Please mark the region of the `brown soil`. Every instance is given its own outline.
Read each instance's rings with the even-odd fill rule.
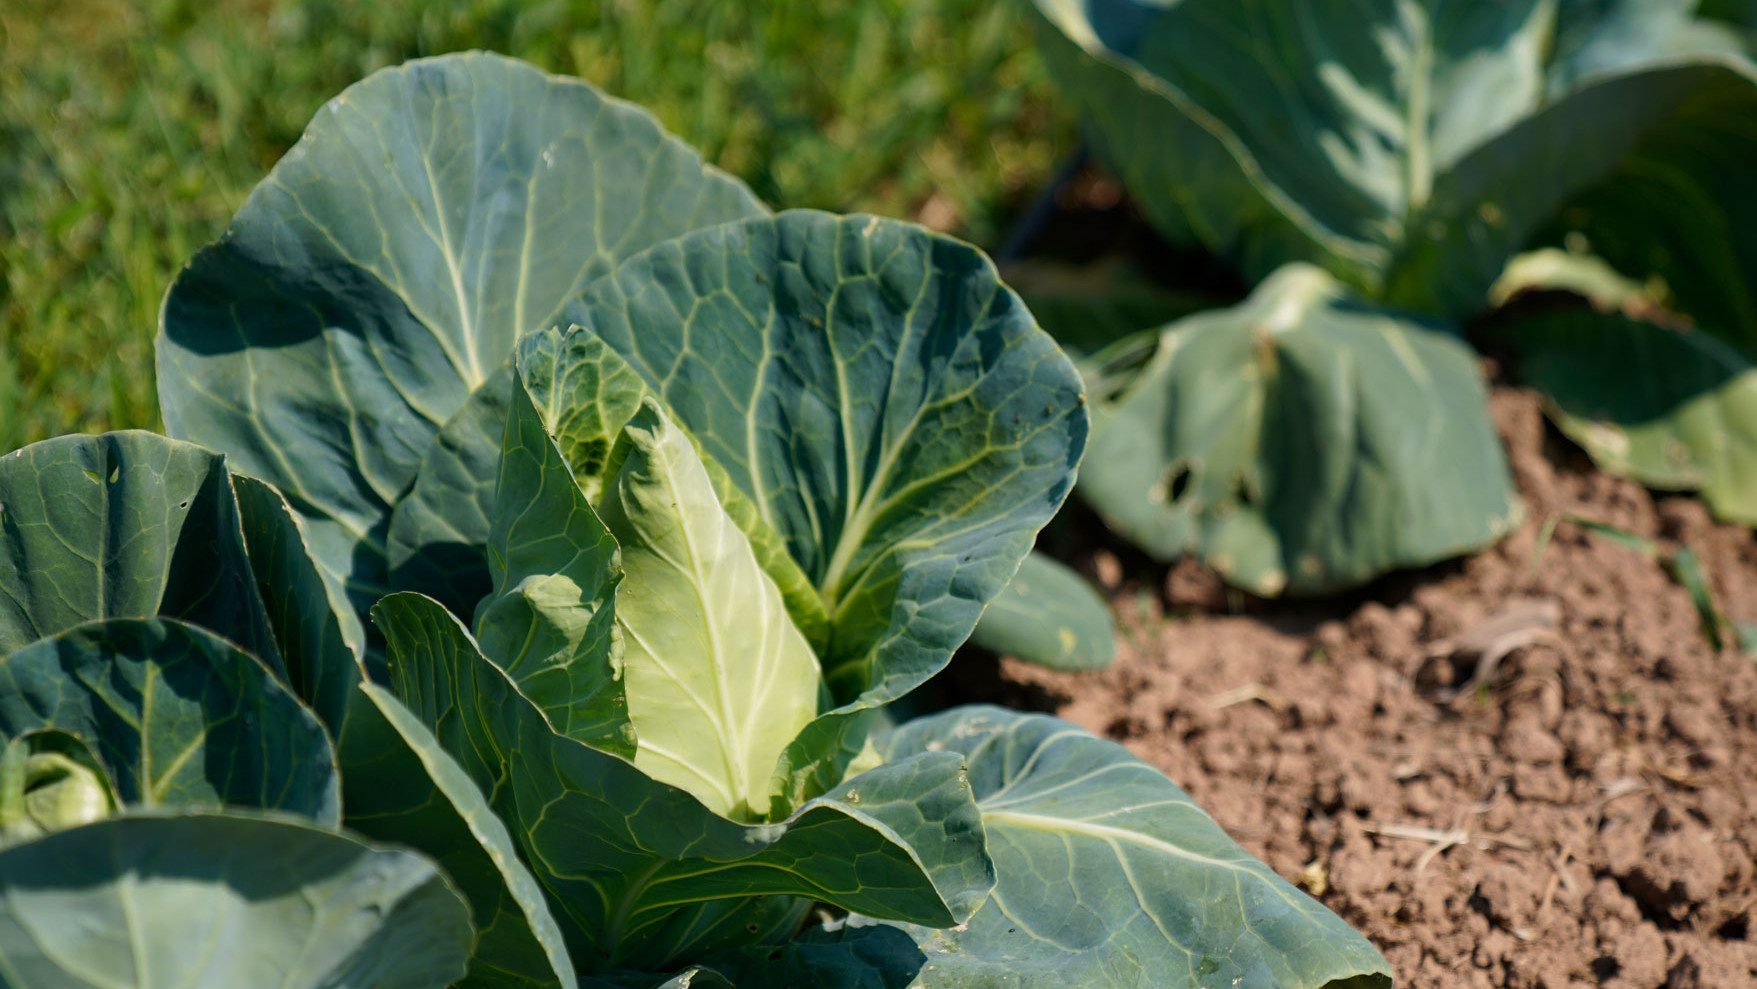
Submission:
[[[1385,581],[1346,601],[1245,603],[1218,587],[1211,575],[1186,562],[1159,586],[1162,568],[1131,581],[1115,557],[1101,551],[1077,562],[1112,590],[1124,627],[1116,666],[1096,676],[1055,675],[1005,659],[986,696],[1045,709],[1118,740],[1179,783],[1249,850],[1320,898],[1382,947],[1403,987],[1716,987],[1757,986],[1757,943],[1750,930],[1757,885],[1757,667],[1731,643],[1717,654],[1708,647],[1689,596],[1654,559],[1564,521],[1533,566],[1544,519],[1575,514],[1699,553],[1720,605],[1734,620],[1757,620],[1757,540],[1748,528],[1714,525],[1697,499],[1661,496],[1601,474],[1547,428],[1532,394],[1502,387],[1491,402],[1528,508],[1523,528],[1476,558]],[[1483,686],[1446,699],[1448,682],[1468,679],[1484,648],[1504,653]]]

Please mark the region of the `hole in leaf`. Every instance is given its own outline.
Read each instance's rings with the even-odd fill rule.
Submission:
[[[1170,480],[1168,491],[1171,501],[1175,502],[1181,499],[1187,490],[1191,474],[1187,466],[1179,465]]]
[[[1242,471],[1234,474],[1231,480],[1230,492],[1231,496],[1240,506],[1250,507],[1253,503],[1253,495]]]
[[[1188,464],[1180,461],[1170,466],[1149,492],[1150,500],[1165,504],[1177,504],[1188,491],[1192,478],[1193,472]]]

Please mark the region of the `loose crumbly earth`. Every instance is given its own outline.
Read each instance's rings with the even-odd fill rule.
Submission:
[[[1695,498],[1651,495],[1637,484],[1604,476],[1547,428],[1534,395],[1500,387],[1491,402],[1528,510],[1522,529],[1476,558],[1385,581],[1348,600],[1315,603],[1231,602],[1211,575],[1186,561],[1159,587],[1164,568],[1124,567],[1106,551],[1074,559],[1113,593],[1123,630],[1116,666],[1098,675],[1052,675],[1006,658],[986,688],[978,669],[959,677],[968,692],[1047,710],[1121,742],[1180,784],[1250,851],[1314,894],[1378,944],[1408,989],[1470,987],[1668,989],[1757,987],[1757,944],[1750,931],[1757,881],[1757,669],[1735,644],[1711,652],[1688,594],[1652,558],[1563,521],[1534,565],[1544,519],[1563,513],[1592,518],[1700,555],[1720,605],[1734,620],[1757,621],[1757,543],[1750,529],[1714,524]],[[1469,679],[1486,648],[1495,662],[1486,685],[1446,700],[1447,684]]]

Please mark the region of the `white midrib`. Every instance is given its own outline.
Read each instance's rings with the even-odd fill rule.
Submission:
[[[1424,10],[1412,3],[1407,5],[1413,29],[1409,89],[1405,109],[1406,114],[1405,179],[1406,215],[1411,217],[1426,205],[1432,194],[1433,175],[1432,156],[1429,129],[1431,109],[1431,81],[1434,59],[1432,26]]]
[[[139,784],[144,806],[155,806],[162,795],[154,784],[152,755],[153,747],[149,728],[155,706],[156,680],[156,666],[148,662],[144,669],[144,680],[141,692],[141,712],[138,726],[141,734],[140,765],[140,775]]]
[[[749,799],[744,740],[734,729],[735,722],[730,702],[730,682],[727,669],[725,644],[722,640],[718,617],[707,590],[706,577],[702,569],[700,552],[695,542],[692,525],[682,524],[679,529],[689,556],[693,587],[704,616],[709,640],[710,660],[719,710],[723,760],[732,792],[732,806],[742,799]],[[682,506],[676,475],[680,465],[668,457],[664,465],[664,482],[672,504]],[[723,527],[729,521],[721,514],[717,520]]]
[[[130,945],[131,956],[138,989],[151,989],[152,972],[149,962],[143,955],[144,935],[140,928],[138,915],[134,897],[137,878],[135,873],[131,872],[119,879],[116,885],[117,903],[122,914]]]
[[[606,920],[604,946],[613,953],[623,935],[634,906],[643,892],[648,888],[657,872],[664,866],[665,860],[660,858],[637,874],[619,899],[614,909]]]
[[[1058,835],[1079,834],[1101,841],[1114,847],[1120,843],[1133,845],[1202,865],[1248,875],[1258,879],[1266,878],[1263,874],[1237,862],[1218,859],[1185,849],[1160,839],[1136,831],[1074,819],[1038,815],[1023,812],[985,809],[981,814],[986,827],[997,824]],[[1302,914],[1308,913],[1305,906],[1274,884],[1267,883],[1268,889]]]
[[[420,155],[432,195],[441,239],[441,246],[454,291],[462,341],[464,345],[466,366],[463,370],[471,391],[485,380],[479,364],[476,331],[468,306],[468,296],[450,233],[445,208],[429,156]]]
[[[1251,871],[1237,863],[1200,854],[1137,831],[1075,819],[1045,816],[1016,811],[996,810],[984,810],[982,816],[985,824],[1001,824],[1031,830],[1059,834],[1080,834],[1106,842],[1131,844],[1207,866],[1243,872]]]
[[[904,439],[913,435],[922,415],[921,409],[917,409],[908,425],[885,451],[861,498],[847,517],[835,550],[819,586],[829,615],[836,616],[839,611],[843,580],[857,550],[862,545],[886,483],[904,445]],[[851,483],[855,476],[850,472]]]

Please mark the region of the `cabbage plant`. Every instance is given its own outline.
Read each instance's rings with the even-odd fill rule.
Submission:
[[[468,899],[477,936],[465,986],[1171,984],[1388,985],[1384,960],[1356,932],[1240,850],[1169,781],[1118,747],[1058,721],[982,707],[891,727],[885,708],[941,669],[1015,573],[1071,486],[1087,433],[1085,394],[1072,366],[975,248],[896,220],[767,209],[633,107],[505,58],[474,53],[416,61],[372,76],[340,95],[168,292],[159,341],[160,392],[172,434],[226,451],[265,526],[251,556],[275,576],[260,595],[271,618],[306,645],[308,695],[335,737],[347,826],[431,854]]]
[[[1487,544],[1517,519],[1512,488],[1470,371],[1433,334],[1488,307],[1490,289],[1518,251],[1574,228],[1639,276],[1655,271],[1678,283],[1682,303],[1713,332],[1750,337],[1737,222],[1716,222],[1721,205],[1745,198],[1727,184],[1748,144],[1742,123],[1757,106],[1757,74],[1730,26],[1697,14],[1695,0],[1526,0],[1488,5],[1408,1],[1280,4],[1218,0],[1036,0],[1043,54],[1067,97],[1088,123],[1091,140],[1157,230],[1175,244],[1198,244],[1230,260],[1261,286],[1242,308],[1165,328],[1153,377],[1124,381],[1130,398],[1099,420],[1096,446],[1153,458],[1085,476],[1081,485],[1102,513],[1160,557],[1198,550],[1232,580],[1259,593],[1328,591]],[[1638,418],[1582,365],[1558,384],[1556,360],[1531,366],[1531,378],[1574,408],[1624,415],[1623,426],[1684,413],[1706,366],[1724,375],[1725,354],[1683,355],[1691,343],[1660,339],[1652,349],[1671,358],[1665,370],[1625,363],[1614,378],[1650,377]],[[1587,443],[1606,470],[1706,485],[1727,517],[1745,517],[1722,492],[1740,482],[1718,450],[1746,447],[1750,426],[1734,420],[1730,428],[1688,426],[1694,455],[1666,466]],[[1295,283],[1316,284],[1313,266],[1328,274],[1352,321],[1377,331],[1342,335],[1322,310],[1294,305],[1288,317],[1250,322]],[[1557,336],[1534,326],[1531,349],[1553,354]],[[1243,383],[1190,391],[1195,380]],[[1137,338],[1120,351],[1152,350]]]
[[[1258,280],[1288,260],[1315,262],[1368,294],[1407,308],[1455,318],[1477,311],[1506,264],[1574,198],[1611,175],[1643,141],[1720,100],[1745,97],[1754,76],[1733,30],[1694,16],[1695,0],[1525,0],[1490,5],[1406,0],[1281,4],[1216,0],[1037,0],[1045,54],[1065,92],[1091,124],[1101,148],[1155,225],[1173,240],[1198,242],[1234,258]]]
[[[149,433],[128,432],[45,441],[0,458],[0,835],[0,984],[19,989],[89,989],[184,985],[387,986],[436,989],[462,978],[475,936],[466,902],[431,857],[341,831],[342,793],[332,736],[302,694],[314,696],[306,639],[280,633],[283,612],[266,607],[257,589],[274,568],[257,569],[243,522],[256,481],[228,476],[222,456]]]
[[[604,96],[579,80],[546,75],[510,59],[474,55],[418,62],[364,79],[320,112],[303,138],[248,199],[221,240],[198,253],[165,298],[158,357],[162,409],[169,433],[230,453],[235,466],[284,490],[309,526],[321,562],[343,580],[361,616],[389,590],[422,590],[466,613],[489,587],[482,554],[490,524],[495,467],[516,337],[562,320],[564,308],[623,259],[689,231],[770,212],[742,183],[709,165],[637,107]],[[829,597],[850,561],[813,560]],[[819,482],[811,481],[784,511],[816,511]],[[770,425],[803,433],[831,427],[808,408],[802,422]],[[774,388],[791,375],[780,366],[763,369],[753,383]],[[850,345],[844,360],[867,364],[888,357]],[[1090,604],[1071,621],[1102,624],[1109,616]],[[921,315],[945,318],[927,298]]]
[[[1242,852],[1168,781],[1117,747],[1053,719],[988,708],[959,709],[875,733],[876,704],[919,676],[879,655],[851,698],[838,692],[834,649],[815,649],[760,547],[779,541],[714,446],[661,400],[666,375],[631,365],[613,346],[618,313],[632,325],[646,316],[630,287],[673,284],[643,266],[722,272],[691,257],[734,249],[759,259],[785,242],[763,243],[773,220],[702,231],[627,264],[580,310],[598,315],[605,338],[579,325],[536,332],[521,340],[488,551],[495,583],[467,626],[436,600],[410,591],[389,595],[373,611],[388,640],[391,691],[471,778],[515,837],[541,888],[560,940],[545,943],[554,983],[570,984],[568,965],[617,985],[720,978],[739,985],[986,985],[999,978],[1029,984],[1200,985],[1208,974],[1263,986],[1389,983],[1378,953],[1329,913]],[[1029,387],[999,390],[1025,463],[1004,454],[911,481],[960,498],[989,485],[987,467],[1013,471],[1062,445],[1036,442],[1057,416],[1048,392]],[[1012,341],[994,354],[1047,345],[1013,301],[1001,302]],[[955,417],[999,382],[953,387],[929,403]],[[691,339],[710,353],[747,331],[711,320],[694,326]],[[785,282],[773,260],[756,262],[731,294]],[[782,214],[825,231],[871,219]],[[954,568],[976,550],[923,540]],[[814,902],[846,915],[808,924]],[[671,309],[679,299],[668,293],[647,301]],[[876,229],[926,236],[882,220]],[[908,336],[903,322],[874,330]],[[980,329],[963,345],[982,350]]]

